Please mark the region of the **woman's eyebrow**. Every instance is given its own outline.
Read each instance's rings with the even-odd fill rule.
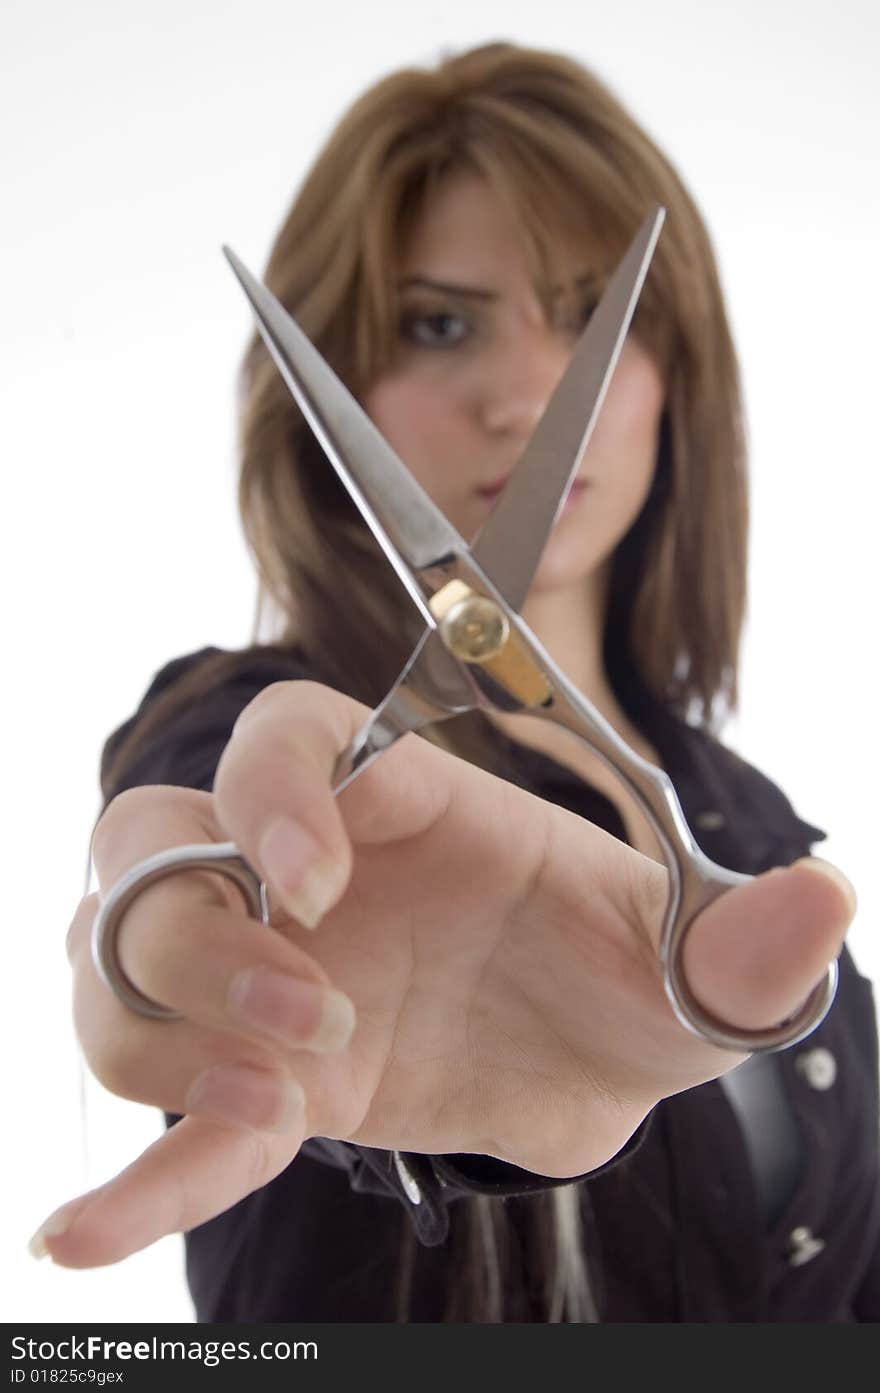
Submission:
[[[501,298],[499,292],[477,287],[460,285],[421,275],[414,275],[403,278],[398,284],[398,292],[411,288],[421,288],[448,295],[467,297],[488,302],[496,301]],[[554,284],[549,289],[550,296],[557,297],[573,289],[580,290],[595,284],[601,279],[595,271],[588,271],[574,277],[564,284]]]
[[[426,276],[414,275],[405,278],[398,283],[398,290],[403,290],[415,287],[432,290],[444,294],[474,298],[485,301],[496,301],[500,298],[498,292],[480,288],[458,285],[434,279]]]
[[[590,287],[597,284],[601,279],[598,273],[594,271],[587,271],[573,277],[563,285],[555,284],[550,287],[550,295],[560,295],[572,289],[578,290]]]

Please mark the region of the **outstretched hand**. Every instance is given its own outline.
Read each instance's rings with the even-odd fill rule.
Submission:
[[[270,886],[272,928],[248,918],[236,888],[219,875],[193,870],[151,885],[127,911],[119,943],[122,967],[143,993],[177,1010],[182,1019],[164,1023],[131,1013],[104,985],[92,965],[89,941],[98,896],[82,900],[69,932],[78,1036],[93,1072],[111,1091],[183,1116],[119,1176],[57,1210],[35,1236],[34,1249],[71,1268],[113,1263],[164,1235],[202,1224],[281,1172],[309,1136],[326,1136],[391,1150],[485,1153],[555,1178],[584,1174],[616,1154],[658,1100],[723,1073],[742,1058],[712,1046],[679,1025],[665,996],[657,951],[668,887],[664,869],[593,825],[409,736],[336,799],[329,786],[335,759],[364,721],[365,708],[317,684],[296,681],[268,687],[242,713],[220,763],[212,795],[167,786],[135,789],[114,800],[95,830],[94,856],[102,893],[143,857],[176,844],[233,840]],[[826,863],[803,861],[732,889],[701,914],[690,931],[683,961],[691,988],[708,1012],[740,1029],[766,1028],[794,1013],[838,953],[855,905],[847,882]]]

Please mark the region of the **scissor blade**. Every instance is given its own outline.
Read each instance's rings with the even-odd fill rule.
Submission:
[[[521,608],[590,436],[625,339],[666,212],[658,207],[648,216],[609,281],[559,383],[511,477],[472,546],[472,555],[514,610]]]
[[[414,478],[354,398],[280,303],[248,270],[228,247],[222,249],[252,305],[260,332],[292,394],[341,479],[402,582],[428,622],[434,623],[415,574],[450,555],[466,553],[466,544]]]

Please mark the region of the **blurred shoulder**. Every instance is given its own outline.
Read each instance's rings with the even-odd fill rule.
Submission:
[[[208,693],[220,693],[230,688],[252,686],[258,689],[274,681],[307,677],[311,675],[308,662],[300,650],[276,645],[254,645],[236,651],[209,646],[170,660],[153,675],[140,705],[147,704],[161,694],[182,683],[188,687],[203,686]]]
[[[304,679],[314,675],[300,650],[271,644],[234,650],[206,647],[170,660],[153,675],[135,711],[106,739],[101,758],[101,785],[106,799],[130,786],[147,783],[171,783],[194,787],[209,787],[220,754],[242,709],[264,688],[278,681]]]

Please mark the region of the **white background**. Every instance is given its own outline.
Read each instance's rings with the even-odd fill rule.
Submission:
[[[255,584],[239,533],[234,493],[233,379],[250,324],[243,298],[218,250],[226,241],[258,272],[299,177],[342,110],[361,89],[392,68],[499,36],[568,51],[595,67],[622,95],[680,167],[705,212],[717,249],[744,368],[752,437],[754,522],[742,716],[726,738],[785,788],[801,815],[831,832],[823,851],[854,879],[862,905],[850,939],[864,972],[878,972],[875,801],[877,486],[878,9],[872,0],[743,0],[724,6],[696,0],[520,4],[475,0],[425,4],[200,0],[6,2],[0,22],[0,133],[2,161],[2,555],[5,642],[3,799],[6,995],[3,1279],[5,1320],[191,1320],[178,1238],[106,1271],[75,1273],[35,1264],[24,1252],[28,1234],[54,1206],[116,1171],[161,1130],[157,1114],[109,1097],[83,1073],[70,1027],[64,933],[82,888],[102,740],[134,707],[152,673],[171,657],[210,643],[235,648],[249,639]]]

